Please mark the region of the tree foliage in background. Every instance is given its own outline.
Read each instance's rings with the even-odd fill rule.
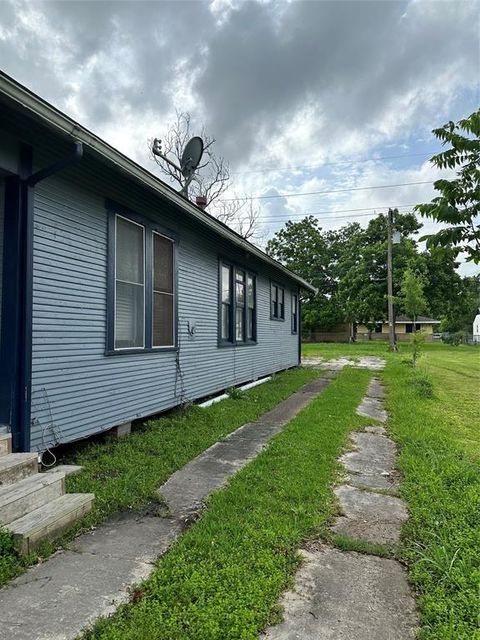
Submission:
[[[480,226],[479,222],[480,200],[480,109],[467,118],[455,123],[451,121],[443,126],[433,130],[434,135],[445,145],[451,145],[448,149],[432,157],[431,161],[437,168],[457,170],[457,178],[450,180],[442,179],[435,182],[434,187],[440,194],[433,199],[431,203],[417,205],[415,209],[422,215],[432,218],[436,221],[450,225],[436,233],[426,236],[427,247],[445,246],[454,247],[456,252],[465,252],[469,261],[480,264]]]
[[[276,233],[272,239],[268,241],[266,249],[267,253],[287,266],[313,284],[318,290],[318,295],[309,294],[305,296],[303,308],[303,322],[305,327],[310,329],[317,326],[332,327],[343,320],[343,314],[341,309],[337,308],[333,297],[337,287],[333,267],[335,260],[335,254],[334,237],[330,234],[325,234],[319,226],[319,220],[313,216],[309,216],[298,222],[288,221],[282,229]]]
[[[216,140],[213,136],[207,134],[203,126],[200,133],[194,133],[190,113],[177,111],[175,121],[171,123],[161,139],[162,153],[173,161],[176,165],[180,166],[183,152],[187,143],[194,135],[198,135],[202,138],[204,145],[204,152],[202,160],[189,187],[189,197],[194,203],[198,195],[206,198],[206,207],[209,213],[225,224],[231,227],[244,238],[252,240],[259,238],[258,221],[260,212],[251,199],[246,197],[225,201],[220,198],[231,185],[231,180],[229,164],[224,158],[216,154],[214,148]],[[186,179],[181,172],[167,162],[160,156],[153,154],[152,147],[153,140],[148,141],[151,157],[158,166],[162,175],[182,189],[185,185]]]
[[[350,223],[335,231],[323,231],[317,218],[310,216],[298,222],[289,221],[267,244],[267,252],[316,286],[319,294],[306,296],[303,303],[303,326],[306,331],[329,330],[342,323],[356,321],[373,330],[376,322],[387,319],[387,221],[385,215],[377,215],[364,229],[357,223]],[[393,269],[394,297],[400,297],[402,280],[408,268],[422,280],[424,297],[427,303],[421,312],[442,320],[442,331],[471,330],[471,324],[479,303],[479,277],[461,277],[457,272],[456,252],[453,248],[432,247],[420,252],[414,238],[422,226],[414,215],[394,213],[394,226],[401,232],[402,240],[393,250]]]
[[[411,268],[407,268],[403,276],[401,284],[401,294],[399,299],[402,309],[409,318],[413,320],[414,326],[414,332],[416,332],[416,321],[418,316],[427,310],[427,302],[424,295],[424,287],[423,278]]]
[[[365,230],[356,225],[356,231],[351,234],[343,246],[336,270],[336,275],[338,284],[337,297],[347,319],[363,324],[372,331],[376,323],[387,319],[387,217],[381,214],[369,222]],[[401,275],[409,264],[414,264],[418,256],[415,241],[410,237],[421,227],[413,214],[399,214],[397,210],[394,215],[394,226],[402,235],[402,243],[394,247],[393,258],[393,270],[394,296],[399,294]]]

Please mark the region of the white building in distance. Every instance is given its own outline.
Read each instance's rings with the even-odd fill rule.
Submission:
[[[478,309],[478,312],[473,322],[473,342],[476,343],[480,343],[480,309]]]

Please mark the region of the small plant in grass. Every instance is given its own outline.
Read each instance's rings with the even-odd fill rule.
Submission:
[[[416,331],[413,335],[412,344],[413,348],[412,357],[412,362],[414,369],[417,365],[418,360],[422,353],[426,338],[426,332],[419,330],[421,331]]]
[[[235,400],[239,400],[244,398],[246,393],[239,388],[237,387],[231,387],[231,388],[227,390],[227,393],[230,398]]]
[[[4,528],[0,527],[0,585],[12,577],[20,572],[23,568],[23,561],[17,553],[14,546],[12,534]]]
[[[395,550],[393,546],[380,544],[381,543],[374,543],[344,535],[336,534],[332,536],[331,542],[339,549],[345,551],[353,551],[364,554],[388,558],[395,557]]]
[[[412,379],[411,384],[415,389],[419,396],[423,398],[434,398],[434,390],[433,383],[430,376],[426,371],[417,369]]]

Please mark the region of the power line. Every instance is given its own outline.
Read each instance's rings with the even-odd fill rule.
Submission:
[[[355,160],[343,160],[321,163],[310,165],[301,165],[285,168],[272,168],[256,169],[240,172],[234,172],[229,175],[234,176],[252,174],[256,173],[279,172],[285,173],[300,169],[310,169],[321,168],[325,166],[333,166],[345,164],[358,164],[377,161],[415,157],[420,157],[434,155],[441,151],[432,151],[419,153],[374,157]]]
[[[325,214],[329,214],[364,211],[374,211],[391,208],[395,209],[415,207],[415,204],[404,204],[402,205],[379,205],[370,207],[350,209],[342,209],[325,211],[309,212],[295,212],[290,215],[285,213],[271,216],[265,215],[258,216],[257,220],[275,220],[279,221],[284,220],[288,220],[296,218],[301,218],[309,216],[317,216]],[[333,219],[339,217],[360,217],[356,215],[350,216],[331,216]],[[371,213],[362,215],[373,215]]]
[[[376,189],[380,189],[416,185],[432,184],[432,181],[419,181],[415,182],[401,183],[396,184],[380,185],[342,189],[320,191],[300,192],[294,192],[282,194],[278,194],[259,196],[249,196],[230,198],[223,198],[218,200],[218,202],[249,200],[259,200],[292,197],[296,197],[310,195],[318,195],[338,193]]]

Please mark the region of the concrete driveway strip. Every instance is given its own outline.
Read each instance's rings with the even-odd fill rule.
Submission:
[[[310,550],[304,551],[305,563],[296,576],[294,589],[284,594],[282,603],[285,610],[284,622],[270,628],[261,636],[263,640],[409,640],[414,638],[417,628],[415,605],[403,567],[396,560],[334,549],[316,540],[309,544]],[[352,432],[351,439],[355,449],[344,454],[340,459],[347,472],[345,483],[334,489],[342,513],[331,528],[335,533],[344,535],[348,539],[380,544],[389,549],[398,543],[402,525],[409,515],[402,500],[390,494],[398,485],[398,478],[395,471],[396,449],[394,442],[387,437],[387,427],[370,425],[362,432]],[[388,417],[383,405],[384,389],[379,379],[373,378],[357,412],[386,422]]]
[[[158,492],[165,501],[172,516],[187,521],[202,508],[204,500],[213,492],[225,486],[230,477],[258,455],[272,437],[277,433],[324,389],[331,379],[323,377],[306,384],[301,391],[294,394],[264,415],[256,422],[244,425],[221,442],[216,443],[171,476]]]
[[[320,393],[329,383],[332,376],[328,375],[309,383],[253,423],[242,426],[222,441],[215,444],[174,474],[159,490],[167,501],[171,512],[171,518],[162,518],[129,513],[113,519],[105,525],[76,539],[68,550],[58,552],[46,562],[29,568],[25,573],[0,591],[0,640],[73,640],[86,627],[93,624],[98,617],[112,614],[120,604],[128,601],[130,589],[153,572],[155,562],[181,533],[192,516],[202,508],[204,500],[214,491],[224,487],[229,478],[256,456],[279,431]]]

